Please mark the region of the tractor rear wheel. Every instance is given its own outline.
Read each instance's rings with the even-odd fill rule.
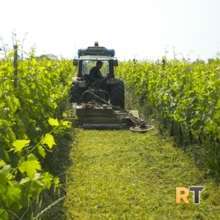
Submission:
[[[112,105],[117,106],[123,109],[125,108],[125,98],[124,85],[123,81],[119,80],[117,80],[117,82],[115,84],[111,85],[110,92],[110,100]]]

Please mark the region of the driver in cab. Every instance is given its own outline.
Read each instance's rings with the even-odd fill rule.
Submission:
[[[102,76],[101,69],[103,65],[103,62],[101,61],[97,61],[96,64],[96,66],[92,67],[89,73],[89,78],[90,82],[93,82],[99,79],[103,79],[104,77]]]

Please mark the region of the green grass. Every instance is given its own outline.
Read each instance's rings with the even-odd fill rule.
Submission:
[[[210,179],[206,178],[203,172],[198,168],[190,157],[179,148],[175,147],[172,140],[160,136],[156,129],[144,134],[139,134],[126,131],[104,131],[86,130],[88,131],[77,130],[76,138],[76,142],[73,146],[70,156],[73,162],[67,172],[67,192],[66,199],[64,203],[68,220],[75,219],[91,220],[108,219],[121,219],[160,220],[167,219],[171,220],[180,219],[211,219],[215,220],[220,219],[220,188]],[[200,205],[188,204],[181,204],[177,205],[175,202],[175,189],[179,186],[190,186],[193,185],[201,185],[206,188],[202,193],[201,201]]]

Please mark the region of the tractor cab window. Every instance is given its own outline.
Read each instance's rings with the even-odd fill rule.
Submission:
[[[89,75],[91,69],[96,66],[97,61],[93,60],[84,60],[82,64],[82,74],[85,75],[85,74]],[[109,62],[107,61],[102,61],[103,64],[101,70],[102,75],[105,76],[109,73]]]

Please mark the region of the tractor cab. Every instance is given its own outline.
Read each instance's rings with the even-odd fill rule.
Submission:
[[[79,49],[78,52],[78,58],[77,58],[73,60],[73,64],[77,66],[78,67],[77,76],[78,77],[84,77],[89,74],[91,69],[95,66],[98,61],[101,61],[103,64],[101,70],[102,73],[104,77],[114,78],[114,67],[119,65],[118,64],[118,60],[113,56],[115,56],[115,52],[116,51],[107,49],[104,47],[99,47],[98,43],[94,43],[96,44],[92,47],[88,47],[87,49]]]

